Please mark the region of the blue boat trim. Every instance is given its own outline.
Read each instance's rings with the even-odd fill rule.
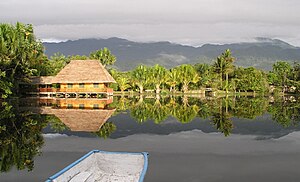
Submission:
[[[95,153],[100,153],[117,154],[126,154],[137,155],[141,155],[141,153],[144,157],[144,164],[143,169],[140,176],[139,181],[139,182],[143,182],[144,178],[145,177],[148,166],[148,155],[150,155],[146,152],[115,152],[105,151],[97,150],[93,150],[91,151],[80,158],[57,173],[47,179],[46,182],[51,182],[64,173],[82,161],[86,158]]]
[[[142,152],[142,153],[144,157],[144,166],[142,172],[140,176],[139,182],[143,182],[144,178],[145,177],[148,166],[148,155],[150,155],[146,152]]]

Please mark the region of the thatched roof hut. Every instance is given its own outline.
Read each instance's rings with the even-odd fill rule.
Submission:
[[[43,76],[39,77],[32,77],[30,78],[31,84],[52,84],[52,80],[54,79],[54,76]]]
[[[64,67],[55,77],[52,81],[52,83],[116,83],[114,79],[113,78],[99,61],[95,60],[72,60],[69,64]]]

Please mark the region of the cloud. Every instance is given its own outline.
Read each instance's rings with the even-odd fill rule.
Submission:
[[[176,0],[171,1],[165,0],[112,0],[108,1],[104,0],[68,0],[64,1],[58,0],[29,0],[25,1],[21,0],[15,0],[6,2],[0,2],[1,9],[0,14],[0,19],[4,22],[14,22],[19,21],[27,23],[34,23],[38,37],[45,39],[77,39],[82,38],[119,37],[128,38],[141,41],[170,40],[168,41],[190,44],[200,44],[210,42],[222,43],[243,41],[259,36],[273,37],[287,40],[297,45],[300,45],[298,30],[300,29],[300,2],[296,0],[242,0],[184,0],[186,1]]]
[[[64,25],[43,25],[35,27],[35,31],[39,38],[57,39],[59,40],[70,39],[72,40],[84,38],[98,38],[119,37],[135,41],[144,42],[158,41],[165,40],[178,43],[198,46],[207,43],[221,43],[244,42],[255,41],[255,37],[263,37],[278,38],[296,45],[300,43],[300,38],[298,34],[300,27],[294,26],[285,27],[279,26],[273,26],[261,24],[238,23],[219,23],[215,24],[155,24],[151,25],[147,24],[133,24],[127,25],[121,24],[84,24],[76,25],[72,24]]]

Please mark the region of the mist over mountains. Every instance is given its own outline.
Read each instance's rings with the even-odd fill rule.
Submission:
[[[272,64],[279,60],[284,60],[292,64],[295,62],[300,62],[300,48],[296,47],[278,39],[260,38],[256,38],[255,42],[236,43],[220,45],[212,44],[208,44],[198,47],[176,44],[168,42],[151,42],[149,43],[135,42],[124,39],[113,37],[115,38],[101,39],[84,39],[55,43],[44,43],[46,55],[50,56],[57,52],[59,52],[65,55],[89,55],[90,52],[105,47],[109,48],[117,58],[115,65],[118,69],[123,71],[132,69],[133,68],[140,64],[151,65],[157,64],[157,63],[169,68],[186,63],[192,64],[199,63],[205,63],[212,64],[216,57],[222,53],[225,49],[230,49],[236,59],[235,65],[239,66],[248,67],[252,66],[261,69],[268,70],[272,70]]]

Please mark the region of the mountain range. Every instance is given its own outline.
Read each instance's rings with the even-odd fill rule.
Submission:
[[[206,44],[196,47],[178,44],[165,41],[161,42],[150,42],[146,43],[140,42],[135,42],[124,39],[113,37],[114,38],[102,39],[88,39],[70,40],[65,42],[53,43],[44,43],[46,55],[51,56],[55,53],[59,52],[65,55],[89,55],[90,52],[96,50],[106,47],[117,57],[117,62],[115,63],[115,67],[123,71],[132,69],[138,65],[141,64],[149,65],[160,64],[168,68],[187,63],[191,64],[204,63],[213,64],[214,60],[226,49],[230,49],[236,60],[234,64],[238,66],[248,67],[252,66],[264,70],[271,70],[273,63],[279,60],[283,60],[291,63],[300,62],[300,47],[296,47],[278,39],[258,38],[253,42],[249,42],[226,44],[221,45],[213,44]]]

